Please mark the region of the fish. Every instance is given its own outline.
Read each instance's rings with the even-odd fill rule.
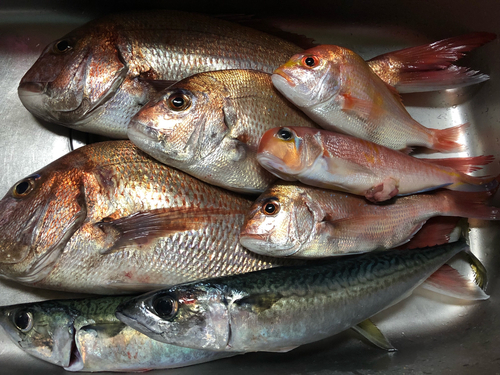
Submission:
[[[486,205],[485,201],[490,197],[486,194],[476,194],[472,199],[463,193],[445,190],[423,194],[412,195],[396,199],[389,204],[379,205],[368,202],[363,198],[358,196],[289,182],[275,184],[257,199],[250,209],[240,232],[240,243],[246,248],[259,254],[277,257],[308,258],[316,258],[340,256],[393,248],[405,244],[412,239],[415,235],[431,217],[446,216],[496,220],[500,220],[500,208]],[[456,223],[451,226],[437,227],[433,237],[438,237],[443,230],[442,238],[448,236]],[[423,247],[413,243],[412,247]]]
[[[145,154],[127,141],[108,141],[85,146],[75,150],[15,183],[0,202],[0,276],[20,283],[41,288],[96,294],[116,294],[134,291],[145,291],[190,280],[251,271],[287,264],[278,259],[256,256],[239,244],[239,231],[251,201],[228,191],[209,185],[175,169],[162,164]]]
[[[464,240],[451,244],[416,250],[391,250],[384,252],[373,252],[354,257],[343,257],[313,265],[281,267],[238,275],[186,283],[134,297],[118,306],[115,314],[121,321],[156,340],[181,346],[220,351],[286,351],[298,346],[326,338],[356,325],[405,298],[428,277],[438,281],[442,272],[435,272],[455,255],[468,249]],[[453,268],[447,267],[453,271],[443,275],[448,281],[441,284],[443,293],[451,296],[448,290],[462,284],[463,280]],[[464,296],[470,295],[470,300],[480,300],[489,298],[484,291],[472,283],[472,288],[463,287]]]
[[[18,89],[18,95],[23,105],[35,116],[47,121],[75,129],[121,139],[127,139],[127,127],[131,118],[157,91],[191,75],[204,71],[232,69],[254,69],[271,73],[293,55],[302,51],[301,47],[285,40],[226,20],[193,13],[161,10],[112,14],[89,22],[47,45],[37,60],[21,79]],[[428,61],[426,50],[436,51],[438,65],[425,66],[425,70],[445,68],[465,53],[488,41],[490,37],[482,35],[477,38],[457,37],[455,41],[445,44],[445,54],[440,48],[424,47],[416,50],[415,59],[419,61]],[[404,58],[387,54],[379,61],[375,57],[369,64],[373,66],[380,65],[385,72],[388,65],[403,71],[411,69],[412,53],[406,53]],[[464,76],[461,71],[457,74],[466,80],[487,79],[485,75]],[[456,78],[446,73],[450,78],[448,85],[454,86]],[[390,78],[393,83],[397,80],[398,72],[393,72]],[[433,79],[429,89],[434,89],[436,83]]]
[[[116,307],[127,300],[128,296],[117,296],[67,300],[55,300],[20,304],[0,307],[0,324],[14,343],[25,352],[37,358],[62,367],[68,371],[94,372],[99,371],[143,371],[155,369],[174,368],[192,365],[227,357],[229,353],[192,349],[166,344],[152,339],[127,326],[115,317]]]
[[[442,152],[455,152],[464,150],[464,146],[458,140],[468,127],[467,123],[445,129],[433,129],[425,127],[410,116],[395,89],[381,80],[359,55],[348,49],[333,45],[321,45],[292,56],[288,62],[277,68],[272,76],[273,84],[281,93],[324,129],[331,130],[354,136],[393,149],[409,153],[416,147],[422,147]]]
[[[347,192],[362,196],[373,202],[382,202],[397,196],[401,196],[434,190],[440,188],[468,192],[490,192],[498,186],[498,177],[476,177],[467,175],[452,168],[416,158],[380,145],[353,137],[320,129],[312,129],[295,127],[272,128],[263,135],[258,148],[257,159],[262,166],[283,180],[292,181],[297,180],[309,185]]]
[[[278,126],[292,125],[319,128],[279,93],[272,85],[270,74],[252,70],[227,70],[199,73],[185,79],[162,91],[143,107],[131,120],[128,130],[128,138],[142,150],[161,162],[181,170],[208,183],[242,193],[261,193],[277,178],[259,165],[256,158],[258,144],[265,131]]]

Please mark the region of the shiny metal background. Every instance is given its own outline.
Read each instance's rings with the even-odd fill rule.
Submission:
[[[475,31],[500,32],[500,2],[494,0],[478,2],[465,0],[403,1],[290,1],[286,3],[269,1],[235,2],[190,2],[174,5],[159,1],[141,2],[108,1],[104,3],[45,1],[43,5],[35,1],[7,1],[0,2],[0,194],[5,194],[16,181],[79,146],[92,140],[90,136],[37,120],[22,106],[17,96],[17,86],[21,77],[36,59],[46,44],[98,15],[129,9],[162,8],[170,7],[213,14],[239,14],[252,15],[285,30],[308,36],[318,43],[338,44],[353,49],[366,58],[397,49]],[[497,223],[473,221],[471,235],[471,249],[487,266],[490,282],[487,290],[491,300],[472,305],[458,305],[439,296],[421,292],[380,314],[374,319],[397,348],[397,352],[389,354],[368,344],[353,332],[349,331],[320,342],[304,346],[288,353],[254,353],[201,365],[174,370],[156,371],[157,374],[253,374],[257,373],[276,374],[491,374],[500,373],[500,280],[499,227]],[[468,122],[472,125],[464,136],[469,149],[461,155],[493,154],[497,160],[478,174],[496,175],[500,173],[500,41],[496,40],[470,54],[462,63],[490,75],[491,81],[467,89],[451,90],[428,94],[411,94],[403,97],[410,113],[425,126],[441,128]],[[63,374],[64,370],[31,357],[16,347],[0,329],[0,374],[52,373]],[[8,281],[0,281],[0,305],[4,305],[51,298],[68,298],[72,295],[24,287]]]

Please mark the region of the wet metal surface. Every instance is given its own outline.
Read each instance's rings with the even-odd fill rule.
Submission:
[[[253,374],[257,373],[282,374],[459,374],[496,373],[500,367],[500,283],[499,224],[475,221],[470,235],[472,249],[488,269],[490,282],[487,291],[491,296],[490,300],[472,305],[458,305],[435,295],[420,293],[378,315],[374,320],[398,349],[395,353],[388,354],[368,344],[353,332],[347,332],[317,343],[307,345],[285,354],[254,353],[187,368],[154,372],[160,374]],[[274,3],[256,1],[249,4],[230,2],[218,2],[215,8],[204,3],[189,2],[183,9],[218,14],[255,14],[280,28],[313,38],[319,43],[339,44],[356,51],[366,58],[397,49],[475,31],[500,32],[500,3],[493,0],[478,4],[468,1],[421,1],[417,2],[383,1],[366,3],[362,1],[320,1],[315,3],[291,2],[288,7]],[[21,78],[47,44],[99,14],[125,9],[119,2],[109,2],[98,8],[76,1],[62,6],[57,2],[45,2],[43,9],[37,2],[7,1],[0,4],[0,155],[0,194],[4,194],[18,180],[93,138],[61,127],[36,120],[21,104],[17,96],[17,86]],[[492,76],[489,82],[465,89],[405,95],[403,99],[411,115],[428,127],[443,128],[467,122],[472,125],[463,136],[469,150],[458,155],[493,154],[497,160],[476,174],[500,174],[500,41],[496,40],[470,54],[462,63]],[[43,373],[62,374],[64,370],[31,357],[16,347],[0,329],[0,372],[7,374]],[[0,280],[0,305],[4,305],[51,298],[64,298],[72,295],[19,286],[13,282]],[[161,7],[162,1],[147,7]],[[139,2],[136,8],[145,8]]]

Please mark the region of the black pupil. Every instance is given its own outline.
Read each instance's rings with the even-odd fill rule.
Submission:
[[[185,103],[183,98],[181,97],[174,97],[171,101],[172,105],[177,108],[180,108],[185,105],[183,104]]]
[[[28,313],[24,311],[20,312],[18,312],[14,317],[14,322],[17,327],[22,330],[27,329],[30,323],[30,317]]]
[[[22,181],[24,182],[20,182],[15,188],[16,193],[20,195],[24,194],[28,189],[30,187],[30,183],[26,181]]]
[[[271,203],[268,203],[264,208],[265,212],[269,214],[273,214],[275,212],[276,208],[275,204]]]
[[[307,57],[305,60],[305,64],[310,67],[314,66],[315,64],[315,60],[311,57]]]
[[[173,309],[174,302],[171,297],[163,297],[159,298],[155,301],[153,306],[155,310],[160,317],[170,318],[174,312],[174,307]]]
[[[63,41],[58,42],[56,46],[57,49],[62,52],[65,51],[70,48],[69,42],[65,40],[61,40]]]
[[[289,130],[285,129],[281,129],[280,131],[279,129],[278,135],[281,139],[286,140],[288,140],[292,138],[292,134]]]

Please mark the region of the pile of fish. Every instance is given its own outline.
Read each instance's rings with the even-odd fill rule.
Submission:
[[[489,80],[487,75],[452,64],[464,54],[496,38],[494,34],[479,32],[389,53],[366,62],[354,52],[338,46],[318,46],[305,50],[285,40],[222,19],[173,11],[158,11],[107,16],[78,28],[47,47],[19,84],[19,97],[26,108],[36,116],[58,124],[119,139],[88,145],[72,152],[17,182],[0,202],[0,276],[28,285],[64,291],[110,295],[136,293],[132,296],[112,296],[42,302],[0,307],[0,324],[23,351],[71,371],[135,371],[186,366],[253,351],[283,352],[352,328],[383,349],[396,350],[369,318],[409,296],[420,285],[461,300],[486,300],[486,271],[462,238],[448,243],[456,222],[442,221],[442,216],[500,220],[499,208],[487,204],[499,185],[499,177],[473,177],[468,175],[494,160],[489,154],[463,158],[422,159],[410,155],[416,147],[445,152],[464,150],[460,140],[468,123],[442,130],[427,128],[415,121],[406,110],[398,93],[431,91],[467,86]],[[468,281],[445,262],[464,251],[476,278]]]

